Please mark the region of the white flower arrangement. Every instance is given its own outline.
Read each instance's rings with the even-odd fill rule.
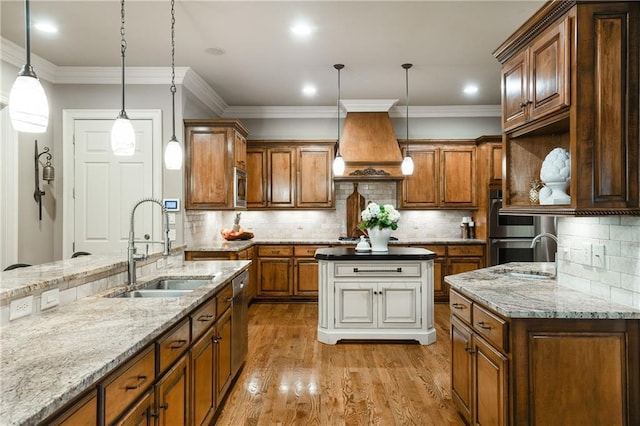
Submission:
[[[393,230],[397,230],[397,223],[400,219],[400,213],[390,204],[379,205],[371,201],[361,213],[362,222],[357,226],[362,230],[377,227],[381,229],[384,228],[390,228]]]

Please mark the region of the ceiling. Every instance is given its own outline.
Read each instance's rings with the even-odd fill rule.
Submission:
[[[405,104],[405,72],[400,65],[409,62],[414,64],[409,73],[410,106],[460,105],[496,105],[500,103],[500,66],[491,53],[543,4],[543,0],[451,1],[204,1],[176,0],[176,67],[192,67],[229,106],[320,106],[335,105],[337,93],[337,71],[332,67],[336,63],[346,64],[341,73],[341,98],[346,99],[400,99],[399,104]],[[116,0],[98,1],[69,1],[31,0],[32,25],[44,20],[52,21],[60,30],[55,34],[44,34],[32,29],[31,52],[59,66],[120,67],[120,2]],[[126,66],[167,67],[170,63],[170,1],[130,0],[126,4]],[[1,0],[1,36],[19,45],[24,46],[24,3],[20,0]],[[297,22],[307,22],[313,31],[307,38],[295,38],[289,29]],[[318,90],[311,98],[302,94],[303,84],[313,84]],[[462,90],[467,83],[477,84],[479,91],[474,95],[465,95]]]

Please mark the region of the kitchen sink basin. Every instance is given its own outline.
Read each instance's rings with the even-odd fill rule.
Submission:
[[[134,290],[121,293],[113,297],[124,298],[148,298],[152,297],[156,298],[179,297],[192,292],[194,290],[174,290],[154,289],[150,290],[146,289],[141,289],[137,290]]]
[[[152,281],[140,289],[153,291],[164,290],[193,290],[201,286],[211,283],[211,279],[165,279],[157,281]]]
[[[152,281],[137,289],[128,291],[111,296],[109,297],[128,298],[143,298],[154,297],[158,298],[165,297],[179,297],[192,292],[194,289],[210,283],[212,279],[164,279],[160,280]]]
[[[529,273],[519,272],[508,272],[506,275],[516,278],[535,279],[549,279],[554,278],[550,275],[542,274]]]

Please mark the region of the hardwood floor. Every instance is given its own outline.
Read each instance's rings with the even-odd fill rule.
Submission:
[[[394,343],[388,342],[323,344],[316,340],[317,304],[253,304],[249,310],[249,349],[247,361],[225,403],[215,424],[222,425],[464,425],[451,402],[450,378],[449,308],[447,304],[436,304],[435,311],[437,342],[426,346],[408,342]]]

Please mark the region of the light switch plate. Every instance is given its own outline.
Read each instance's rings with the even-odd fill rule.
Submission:
[[[31,295],[22,298],[11,301],[10,306],[10,312],[9,321],[13,320],[30,315],[33,309],[33,296]]]
[[[176,224],[176,213],[173,213],[169,212],[168,214],[168,218],[169,224]]]
[[[605,257],[605,246],[602,244],[593,244],[592,249],[592,266],[599,268],[606,268]]]
[[[175,241],[176,239],[176,230],[174,229],[170,229],[169,232],[169,237],[170,241]]]
[[[56,288],[43,292],[41,295],[40,310],[42,311],[53,307],[59,305],[60,301],[60,293],[58,288]]]

